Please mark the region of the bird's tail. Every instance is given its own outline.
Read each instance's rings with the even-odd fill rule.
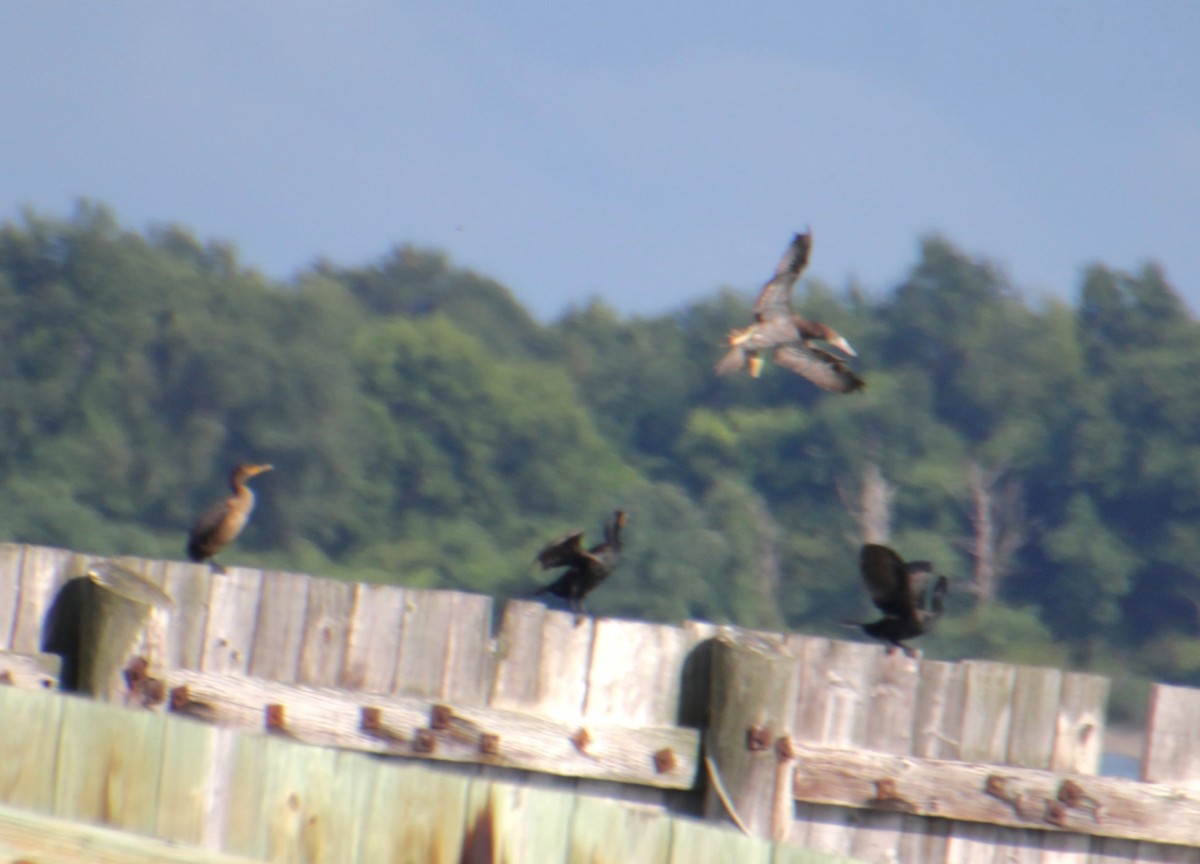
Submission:
[[[726,375],[734,373],[745,367],[746,363],[746,351],[739,346],[735,346],[728,351],[715,366],[715,371],[717,375]]]

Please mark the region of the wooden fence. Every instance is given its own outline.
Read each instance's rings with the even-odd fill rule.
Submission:
[[[634,801],[668,811],[705,814],[796,845],[873,862],[1200,861],[1200,814],[1191,786],[1200,782],[1200,695],[1188,688],[1154,686],[1140,782],[1095,777],[1103,746],[1108,680],[1093,675],[978,661],[918,661],[866,644],[787,634],[747,634],[697,621],[674,626],[570,616],[524,600],[506,603],[495,630],[492,598],[471,594],[345,583],[285,573],[234,568],[223,574],[192,564],[123,558],[113,563],[62,550],[0,544],[0,649],[24,655],[24,680],[40,687],[54,672],[40,652],[65,584],[102,564],[117,564],[148,579],[173,599],[173,609],[153,611],[138,649],[169,708],[221,723],[248,726],[315,743],[478,766],[485,776]],[[763,663],[763,690],[743,693],[744,669]],[[123,700],[154,704],[140,691],[122,694]]]

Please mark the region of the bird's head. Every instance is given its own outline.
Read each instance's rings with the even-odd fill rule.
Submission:
[[[233,472],[234,479],[243,481],[263,473],[273,470],[273,465],[269,464],[243,463],[236,466]]]

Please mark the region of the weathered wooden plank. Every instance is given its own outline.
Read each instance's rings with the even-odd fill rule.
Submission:
[[[912,747],[916,716],[916,700],[919,684],[919,662],[898,651],[889,654],[880,649],[875,656],[875,680],[870,691],[870,704],[864,736],[860,744],[868,749],[900,755],[910,754]],[[897,813],[867,811],[861,815],[853,829],[848,851],[851,856],[866,861],[881,861],[893,857],[906,831],[919,830],[918,821]]]
[[[307,746],[272,736],[264,744],[266,751],[266,772],[263,791],[263,815],[266,833],[267,859],[280,864],[304,864],[310,862],[351,860],[342,840],[332,829],[338,820],[333,817],[336,802],[333,796],[334,776],[338,755],[333,749]]]
[[[13,687],[0,687],[0,717],[3,721],[0,736],[0,803],[46,812],[53,811],[62,713],[66,700],[45,692],[24,690]]]
[[[464,851],[464,827],[470,781],[464,777],[430,771],[418,765],[389,764],[381,767],[375,779],[375,790],[366,812],[360,852],[360,864],[455,864],[473,861],[505,861],[499,857],[468,858]],[[533,859],[509,858],[514,862]]]
[[[1200,689],[1160,684],[1151,686],[1147,723],[1145,753],[1142,762],[1142,779],[1151,782],[1167,782],[1191,786],[1200,782]]]
[[[22,689],[47,689],[52,690],[58,687],[62,661],[60,655],[45,653],[26,654],[4,651],[0,651],[0,685],[13,686]]]
[[[965,661],[964,706],[960,758],[969,761],[1003,762],[1007,755],[1007,744],[1011,729],[1012,713],[1012,700],[1016,682],[1016,666],[986,661]]]
[[[265,816],[265,801],[269,751],[263,736],[243,734],[226,734],[224,742],[229,754],[222,761],[227,768],[223,793],[212,831],[216,836],[216,845],[227,852],[257,859],[266,859],[268,843],[267,822]]]
[[[861,746],[867,731],[871,694],[876,677],[876,665],[884,650],[875,644],[837,640],[810,640],[805,641],[803,681],[794,733],[798,739],[836,746]],[[852,844],[854,828],[850,821],[852,814],[844,808],[799,807],[789,840],[821,852],[847,855]]]
[[[178,846],[164,840],[126,833],[109,828],[84,824],[0,805],[0,860],[14,864],[147,864],[257,864],[251,860],[188,846]]]
[[[223,764],[219,753],[220,731],[213,726],[183,718],[169,717],[164,727],[155,835],[163,839],[194,846],[205,845],[211,838],[210,830],[217,796],[224,782]]]
[[[354,584],[340,580],[315,578],[310,581],[307,612],[305,619],[297,683],[313,686],[337,687],[345,657],[354,597]]]
[[[512,600],[506,604],[497,642],[496,662],[489,703],[495,707],[526,711],[557,719],[574,719],[582,716],[587,694],[587,679],[596,619],[586,618],[577,623],[575,614],[547,609],[542,603]]]
[[[651,862],[658,864],[667,860],[670,842],[670,822],[660,814],[587,795],[576,796],[571,818],[567,864],[592,864],[596,862]]]
[[[1063,678],[1059,713],[1056,719],[1056,734],[1051,766],[1055,770],[1088,775],[1098,773],[1104,744],[1106,709],[1111,681],[1104,676],[1075,672],[1065,672]]]
[[[1042,770],[945,760],[934,760],[794,743],[797,756],[795,794],[798,799],[855,808],[883,808],[946,819],[1049,831],[1059,830],[1046,819],[1053,814],[1047,803],[1058,801],[1064,781],[1071,780],[1083,794],[1079,806],[1064,807],[1060,817],[1067,830],[1081,834],[1200,846],[1200,793],[1185,787],[1082,775],[1070,775]],[[893,779],[896,796],[892,802],[878,802],[877,779]],[[991,774],[997,795],[985,792]],[[1092,800],[1099,804],[1098,814],[1093,814]]]
[[[577,797],[571,793],[522,785],[491,783],[479,780],[471,784],[465,816],[466,836],[460,857],[449,861],[561,862],[567,859],[571,816]],[[493,857],[484,857],[484,852],[489,849]]]
[[[169,668],[201,669],[205,652],[205,642],[213,575],[210,566],[172,561],[164,564],[161,587],[174,603],[167,637],[165,665]]]
[[[677,727],[633,727],[605,721],[562,721],[498,709],[448,704],[444,728],[430,729],[435,701],[410,697],[391,697],[289,685],[257,679],[177,670],[167,674],[170,688],[186,685],[191,705],[178,707],[199,717],[245,728],[263,729],[267,705],[283,705],[283,731],[296,740],[363,751],[447,761],[510,767],[557,775],[617,781],[664,788],[691,788],[698,767],[699,732]],[[378,732],[363,731],[362,710],[369,707],[378,710]],[[494,735],[495,754],[483,754],[483,734]],[[655,756],[669,750],[669,763]],[[258,854],[243,847],[242,854]]]
[[[966,670],[962,664],[923,660],[919,672],[919,683],[912,752],[918,756],[941,759],[957,759],[961,757],[962,733]]]
[[[40,546],[26,546],[21,561],[21,575],[10,650],[21,653],[34,653],[43,650],[44,621],[58,592],[69,579],[83,576],[90,558],[67,550]]]
[[[201,668],[206,672],[219,673],[246,673],[250,660],[261,593],[262,571],[230,566],[225,573],[215,572],[212,576]]]
[[[1010,726],[1005,760],[1006,764],[1037,768],[1050,768],[1056,737],[1056,724],[1059,713],[1062,687],[1062,672],[1056,669],[1018,665],[1015,669]]]
[[[0,651],[11,651],[18,605],[19,589],[25,545],[10,543],[0,543]]]
[[[267,571],[262,574],[261,596],[254,631],[248,670],[250,675],[288,683],[295,682],[299,672],[300,654],[308,603],[310,577],[297,574],[277,571]]]
[[[397,695],[425,696],[476,705],[485,703],[491,682],[490,643],[491,635],[492,599],[484,595],[453,591],[410,591],[406,595],[400,634],[399,653],[391,692]]]
[[[401,624],[405,606],[405,590],[395,586],[358,583],[355,587],[346,648],[339,685],[345,689],[376,693],[389,693],[395,678],[396,662],[399,649]]]
[[[94,822],[146,834],[155,831],[165,717],[145,710],[129,710],[81,698],[67,698],[63,707],[58,753],[54,814],[66,818]]]
[[[772,857],[772,845],[769,841],[745,835],[728,826],[709,824],[692,820],[676,819],[671,822],[671,835],[670,856],[666,864],[769,864]]]
[[[692,638],[680,627],[629,620],[603,618],[597,620],[588,676],[588,688],[584,712],[586,717],[606,719],[632,725],[636,724],[666,726],[678,722],[682,662],[692,644]]]

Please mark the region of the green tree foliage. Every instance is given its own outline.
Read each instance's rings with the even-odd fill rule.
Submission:
[[[1200,328],[1157,266],[1126,274],[1096,264],[1083,276],[1078,303],[1024,298],[997,265],[966,255],[943,237],[925,238],[909,276],[879,296],[802,281],[794,300],[803,313],[832,323],[857,346],[866,392],[835,397],[770,364],[761,380],[711,374],[728,330],[749,321],[752,296],[725,289],[666,316],[628,318],[597,300],[543,325],[492,279],[456,268],[442,253],[400,246],[365,267],[319,264],[284,285],[244,267],[230,245],[200,241],[179,225],[130,232],[103,206],[84,201],[64,220],[28,213],[0,228],[0,524],[7,539],[57,544],[96,552],[178,556],[193,515],[224,492],[229,467],[241,459],[270,460],[278,470],[258,480],[260,507],[234,554],[242,560],[371,580],[525,595],[548,577],[531,567],[537,547],[576,526],[595,542],[603,519],[617,506],[629,512],[625,560],[588,602],[594,612],[666,620],[689,617],[845,635],[838,622],[873,614],[857,573],[861,479],[869,464],[896,494],[886,519],[894,546],[907,558],[930,558],[955,581],[946,619],[924,642],[934,656],[983,656],[1099,663],[1116,648],[1142,673],[1200,682],[1200,539]],[[970,477],[1002,476],[1019,532],[990,604],[966,591],[978,563],[980,496],[971,494]]]

